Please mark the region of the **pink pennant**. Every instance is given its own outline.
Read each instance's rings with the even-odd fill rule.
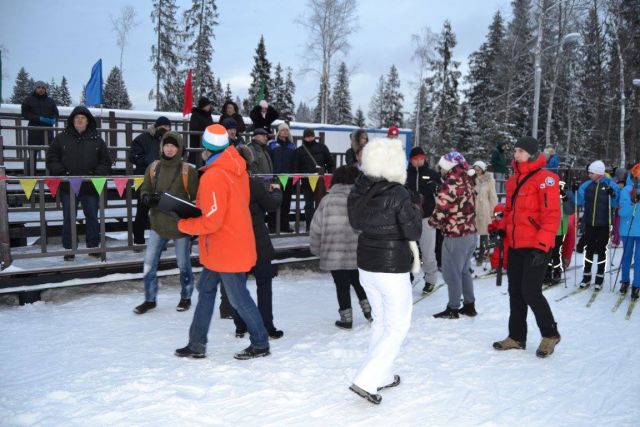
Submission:
[[[46,180],[45,178],[45,183],[49,189],[52,197],[56,197],[60,183],[61,183],[61,179],[57,178],[47,178]]]
[[[301,179],[301,176],[297,175],[294,175],[292,179],[292,185],[295,186],[297,182]]]
[[[116,186],[117,191],[120,197],[122,198],[127,183],[129,179],[127,178],[114,178],[113,180]]]
[[[326,175],[323,175],[324,185],[325,183],[325,189],[329,189],[331,184],[332,179],[332,175],[328,174],[324,174]]]

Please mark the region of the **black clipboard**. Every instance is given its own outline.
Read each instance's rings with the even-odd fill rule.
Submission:
[[[182,199],[176,197],[168,193],[161,193],[159,202],[157,206],[157,209],[172,216],[182,218],[192,218],[201,216],[202,214],[201,210],[191,203]]]

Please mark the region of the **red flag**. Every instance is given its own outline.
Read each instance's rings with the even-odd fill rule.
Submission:
[[[192,82],[192,71],[190,68],[185,83],[183,96],[184,100],[183,107],[183,117],[191,113],[193,103]]]

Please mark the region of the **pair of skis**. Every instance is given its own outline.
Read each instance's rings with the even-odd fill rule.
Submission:
[[[413,300],[413,305],[414,305],[426,298],[430,296],[446,284],[442,283],[441,284],[437,284],[432,291],[428,293],[424,293]]]
[[[627,311],[625,317],[626,320],[629,320],[634,309],[637,300],[635,299],[631,299],[629,303]],[[615,304],[611,310],[612,313],[617,311],[617,309],[621,306],[625,299],[627,295],[626,294],[621,294]]]
[[[587,290],[589,288],[578,288],[573,291],[563,296],[556,300],[556,302],[561,301],[572,296],[579,294]],[[616,312],[621,305],[624,301],[626,297],[626,293],[620,295],[616,301],[616,302],[610,312]],[[637,300],[631,299],[629,303],[625,319],[629,320],[631,316],[635,306]],[[591,296],[589,300],[586,305],[586,307],[591,307],[595,301],[597,297],[602,291],[593,291]]]

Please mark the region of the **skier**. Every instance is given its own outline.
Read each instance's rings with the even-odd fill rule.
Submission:
[[[617,201],[618,187],[612,179],[605,175],[605,166],[602,161],[598,160],[591,163],[588,169],[589,179],[578,188],[578,206],[584,206],[584,212],[583,216],[585,249],[584,267],[583,278],[579,288],[587,288],[591,285],[592,266],[595,253],[598,257],[597,271],[594,288],[595,291],[600,291],[603,285],[606,263],[607,247],[612,219],[612,208],[615,208]]]
[[[338,167],[334,172],[330,189],[319,205],[313,217],[310,230],[310,252],[320,257],[320,270],[330,271],[336,287],[340,318],[335,324],[338,328],[351,329],[353,321],[353,313],[351,303],[350,288],[354,288],[364,315],[367,320],[372,320],[371,309],[366,293],[360,283],[356,256],[358,241],[358,234],[349,223],[347,208],[347,198],[359,173],[358,167],[352,165]]]
[[[564,268],[563,264],[562,255],[563,246],[565,243],[565,238],[568,233],[569,227],[569,218],[575,212],[574,199],[574,193],[566,186],[565,182],[560,181],[560,195],[561,201],[560,205],[561,209],[561,222],[555,238],[555,244],[545,277],[545,281],[551,285],[556,285],[560,282]]]
[[[640,260],[640,219],[637,218],[640,213],[640,162],[632,167],[627,182],[627,184],[621,192],[620,197],[620,205],[619,214],[621,219],[620,228],[623,244],[623,253],[621,265],[621,282],[620,293],[625,294],[628,290],[630,282],[630,270],[632,259],[635,265],[634,276],[631,297],[634,301],[638,299],[640,292],[640,274],[638,274],[638,267]]]
[[[349,389],[374,404],[380,404],[382,397],[376,392],[384,388],[398,386],[401,377],[392,374],[391,368],[410,327],[412,310],[412,288],[408,272],[419,270],[419,256],[416,242],[421,236],[421,216],[418,208],[411,200],[409,192],[403,185],[406,180],[406,154],[400,140],[385,138],[371,141],[363,148],[361,165],[363,174],[359,176],[348,198],[348,210],[349,220],[353,228],[361,231],[358,241],[357,262],[361,283],[366,292],[372,308],[373,321],[371,329],[369,350]]]
[[[493,343],[493,347],[497,350],[526,349],[526,343],[528,306],[532,309],[542,336],[542,340],[536,352],[537,356],[543,358],[553,353],[556,345],[560,342],[560,334],[548,303],[542,293],[542,283],[560,222],[560,195],[557,175],[545,169],[546,159],[539,151],[538,141],[531,137],[522,137],[515,143],[513,168],[515,173],[506,182],[506,211],[498,233],[507,238],[512,246],[509,250],[509,261],[507,271],[510,303],[509,334],[506,339]]]

